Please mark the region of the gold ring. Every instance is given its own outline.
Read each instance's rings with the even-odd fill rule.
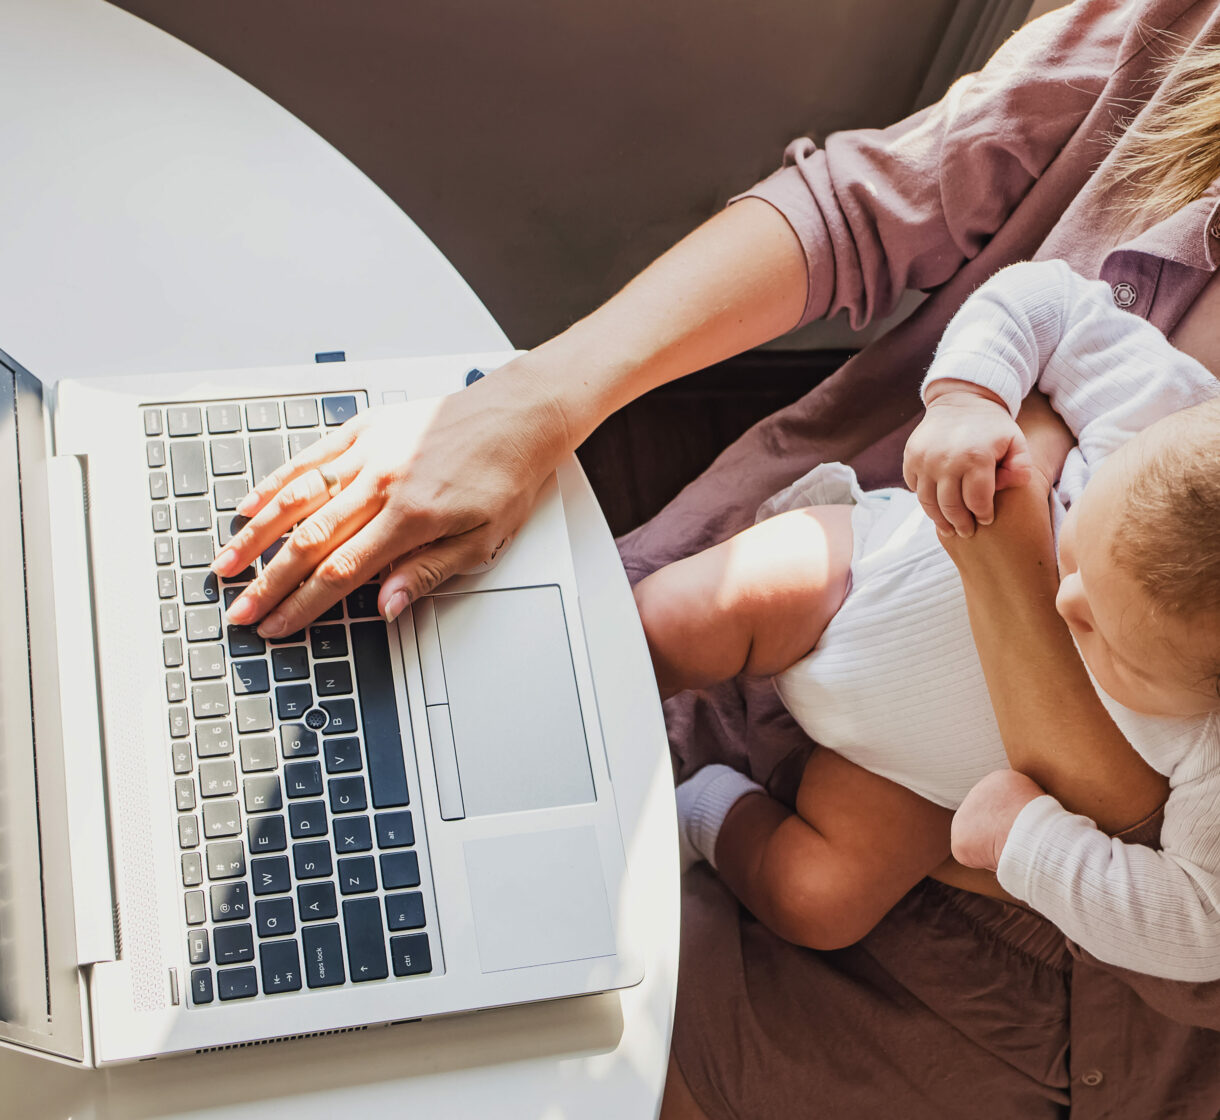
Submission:
[[[328,469],[324,464],[315,468],[317,472],[321,477],[327,489],[328,496],[332,499],[338,496],[342,488],[341,482],[337,475],[332,471]]]

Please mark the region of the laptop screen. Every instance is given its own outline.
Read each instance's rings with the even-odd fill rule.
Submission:
[[[36,475],[43,470],[47,451],[40,384],[0,351],[0,1038],[79,1059],[83,1056],[69,868],[47,866],[45,838],[62,832],[62,757],[39,760],[39,711],[46,711],[31,666],[53,666],[53,601],[49,585],[48,512]],[[59,746],[58,727],[43,728],[43,741]]]

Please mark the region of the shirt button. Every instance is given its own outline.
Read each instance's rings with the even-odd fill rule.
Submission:
[[[1084,1085],[1090,1087],[1097,1087],[1103,1082],[1104,1076],[1102,1072],[1098,1070],[1090,1070],[1081,1075],[1081,1080]]]
[[[1127,282],[1117,282],[1112,289],[1116,305],[1121,308],[1131,307],[1136,301],[1138,297],[1137,291],[1133,285]]]

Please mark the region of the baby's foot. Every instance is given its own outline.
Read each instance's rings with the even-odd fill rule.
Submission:
[[[752,792],[763,792],[762,787],[738,771],[721,764],[710,764],[676,787],[680,858],[680,868],[684,872],[704,858],[715,868],[715,844],[722,824],[732,806],[743,796]]]

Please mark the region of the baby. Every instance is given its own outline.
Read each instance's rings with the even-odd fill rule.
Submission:
[[[842,464],[823,465],[766,503],[755,526],[710,549],[662,569],[638,584],[636,596],[663,696],[743,673],[771,677],[787,708],[813,740],[940,805],[956,809],[975,785],[1008,765],[970,632],[960,581],[936,534],[990,521],[994,490],[1025,480],[1032,465],[1015,417],[1023,398],[1037,386],[1077,436],[1052,497],[1061,581],[1057,603],[1108,712],[1142,757],[1171,782],[1160,851],[1113,840],[1035,788],[1004,838],[997,869],[1001,884],[1102,960],[1145,973],[1192,982],[1220,977],[1220,569],[1220,383],[1145,321],[1116,308],[1107,284],[1083,280],[1060,261],[1018,264],[996,275],[967,300],[945,332],[923,388],[927,414],[908,442],[904,474],[912,490],[863,491]],[[751,834],[745,865],[760,869],[750,905],[779,932],[824,949],[857,940],[929,866],[921,865],[901,822],[830,783],[813,782],[809,763],[793,815],[777,808],[764,832]],[[719,827],[741,796],[766,794],[745,776],[725,766],[707,766],[678,788],[683,857],[715,861]]]

